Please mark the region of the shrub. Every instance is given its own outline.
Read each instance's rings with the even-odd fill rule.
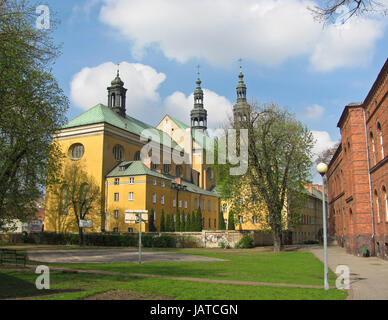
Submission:
[[[159,235],[161,236],[157,236],[153,237],[153,247],[163,248],[174,247],[175,247],[175,241],[173,237],[168,235]]]
[[[253,246],[253,240],[250,236],[246,235],[244,235],[236,245],[236,248],[252,248]]]
[[[319,241],[317,240],[306,240],[302,242],[305,244],[319,244]]]

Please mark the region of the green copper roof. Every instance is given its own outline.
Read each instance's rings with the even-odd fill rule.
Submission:
[[[175,182],[174,177],[170,176],[171,175],[162,174],[156,171],[150,169],[141,162],[143,161],[131,161],[127,162],[122,162],[117,165],[112,171],[107,174],[107,178],[128,176],[132,176],[147,175],[169,180],[172,182]],[[205,190],[187,181],[182,180],[182,185],[186,186],[186,190],[190,192],[202,194],[211,196],[218,197],[218,194],[214,192]],[[124,169],[119,168],[124,166]]]
[[[120,116],[114,111],[108,107],[102,104],[98,104],[67,123],[66,125],[62,127],[63,129],[93,124],[102,123],[107,123],[132,133],[140,136],[144,129],[154,129],[159,135],[161,141],[163,144],[163,137],[166,138],[164,141],[170,141],[169,136],[162,131],[152,126],[138,120],[127,115],[125,118]],[[170,146],[167,142],[165,145],[175,148],[176,144],[173,140]]]
[[[162,174],[156,171],[150,169],[141,162],[143,161],[130,161],[128,162],[122,162],[117,165],[112,171],[107,174],[107,177],[134,176],[139,175],[148,175],[166,179],[171,180]],[[124,167],[125,169],[121,169],[121,167]]]

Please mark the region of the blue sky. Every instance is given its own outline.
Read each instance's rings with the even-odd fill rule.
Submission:
[[[55,41],[63,44],[62,53],[53,68],[54,74],[72,103],[67,115],[69,120],[100,102],[106,104],[106,88],[115,76],[116,64],[120,63],[120,75],[127,89],[127,113],[155,126],[166,112],[189,124],[189,112],[193,105],[191,95],[194,90],[198,63],[200,67],[202,86],[205,90],[205,107],[208,111],[210,125],[214,127],[223,122],[236,99],[235,88],[238,80],[239,58],[243,59],[242,66],[247,86],[247,97],[260,102],[275,102],[282,106],[286,106],[313,131],[317,139],[317,151],[329,146],[340,139],[339,131],[336,125],[345,105],[350,102],[363,101],[387,58],[388,48],[387,17],[375,15],[352,19],[344,25],[323,26],[314,20],[306,7],[315,5],[313,1],[286,0],[140,0],[80,0],[52,1],[47,2],[51,12],[55,11],[61,22],[54,33]]]

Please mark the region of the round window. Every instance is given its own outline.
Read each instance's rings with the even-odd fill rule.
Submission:
[[[77,160],[81,159],[84,154],[84,147],[82,144],[78,143],[74,144],[69,148],[69,156],[71,159],[72,160]]]

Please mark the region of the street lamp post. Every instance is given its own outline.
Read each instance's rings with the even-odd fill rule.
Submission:
[[[325,184],[324,177],[328,169],[328,166],[324,163],[319,163],[317,167],[317,169],[318,173],[322,176],[323,194],[323,199],[322,203],[323,207],[323,231],[324,253],[324,286],[325,290],[329,290],[328,275],[328,262],[327,241],[327,234],[326,219],[325,188]]]

